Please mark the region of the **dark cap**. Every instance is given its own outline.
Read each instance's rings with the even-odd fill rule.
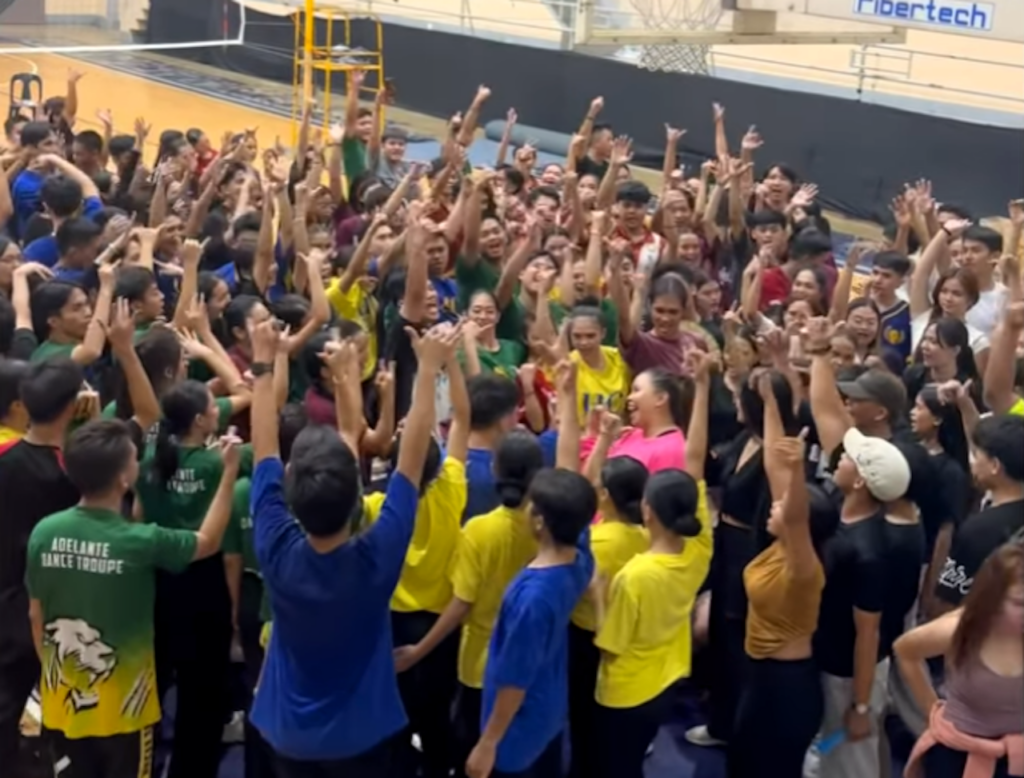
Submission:
[[[866,371],[852,381],[841,381],[836,384],[841,394],[850,400],[875,402],[888,412],[890,422],[894,422],[902,418],[906,413],[907,399],[906,391],[902,381],[886,371],[874,368]]]

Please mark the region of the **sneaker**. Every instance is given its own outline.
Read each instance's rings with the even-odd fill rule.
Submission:
[[[416,733],[413,733],[411,737],[411,744],[414,749],[418,752],[422,753],[422,745],[420,736]]]
[[[692,744],[703,747],[709,747],[722,746],[727,745],[725,741],[719,740],[710,735],[707,725],[700,725],[686,730],[685,736],[686,740]]]
[[[232,715],[231,719],[224,727],[222,735],[222,744],[234,744],[244,742],[245,736],[245,715],[244,711],[235,711]]]

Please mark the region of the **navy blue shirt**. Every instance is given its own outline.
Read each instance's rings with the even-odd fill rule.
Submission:
[[[23,170],[14,180],[11,185],[11,195],[14,211],[12,232],[16,237],[23,234],[31,217],[40,211],[42,188],[45,176],[37,171]]]
[[[467,500],[463,518],[463,523],[476,516],[492,511],[500,505],[493,468],[493,451],[486,449],[472,449],[468,449],[466,464],[467,492]]]
[[[544,568],[527,567],[516,576],[505,593],[489,646],[482,691],[481,731],[486,727],[500,689],[509,687],[525,690],[525,698],[498,746],[495,766],[500,772],[515,773],[527,770],[565,728],[568,714],[568,628],[571,614],[590,582],[594,569],[594,560],[589,548],[589,531],[584,531],[578,544],[574,563]]]
[[[38,262],[52,268],[60,260],[60,254],[55,233],[43,236],[26,245],[22,253],[24,261]],[[82,207],[82,216],[93,219],[103,211],[103,204],[99,197],[88,197],[83,200]]]
[[[418,497],[417,488],[399,472],[391,476],[379,520],[364,534],[326,554],[316,553],[286,506],[283,488],[284,468],[279,458],[261,460],[253,470],[251,505],[257,555],[274,617],[273,629],[252,712],[252,722],[278,753],[295,760],[343,760],[366,752],[404,728],[407,721],[398,690],[393,658],[389,602],[398,581],[414,526]]]

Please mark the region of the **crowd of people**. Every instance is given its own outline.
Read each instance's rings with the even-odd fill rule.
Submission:
[[[341,123],[321,131],[308,103],[294,150],[265,145],[253,129],[212,139],[195,127],[153,131],[141,118],[126,135],[103,113],[104,133],[76,127],[78,73],[62,96],[11,113],[0,166],[0,773],[29,777],[33,755],[60,778],[133,778],[152,774],[155,753],[169,758],[169,778],[215,778],[231,713],[244,708],[246,778],[641,778],[658,731],[672,720],[679,697],[699,695],[706,723],[684,733],[693,745],[725,749],[728,778],[880,778],[891,773],[886,717],[918,737],[906,774],[935,778],[1024,776],[1024,281],[1020,267],[1024,201],[1010,203],[1005,235],[923,179],[895,193],[883,240],[856,244],[837,267],[830,221],[797,171],[764,158],[772,143],[751,127],[737,140],[714,105],[715,155],[690,178],[676,164],[683,130],[666,127],[664,172],[656,192],[633,176],[630,142],[601,122],[602,98],[590,102],[564,163],[538,166],[536,149],[511,145],[514,110],[493,166],[473,167],[467,155],[491,92],[483,86],[450,122],[438,159],[410,162],[406,132],[381,121],[385,98],[365,107],[350,89]],[[29,742],[18,731],[29,699],[37,699],[42,736]],[[173,735],[160,721],[173,689]]]

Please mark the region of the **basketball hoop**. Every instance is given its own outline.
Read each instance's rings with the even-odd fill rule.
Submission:
[[[667,30],[715,30],[723,14],[721,0],[628,0],[645,29]],[[640,47],[639,66],[649,70],[692,73],[706,75],[710,74],[710,44],[648,44]]]

